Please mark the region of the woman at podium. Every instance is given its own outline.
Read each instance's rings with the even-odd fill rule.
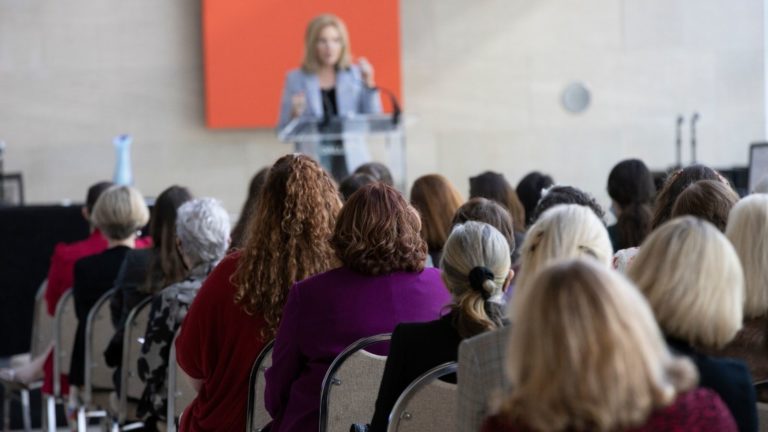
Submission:
[[[379,93],[375,86],[373,67],[361,56],[356,65],[352,63],[347,29],[342,20],[333,15],[325,14],[313,18],[306,28],[304,55],[301,67],[288,72],[282,95],[278,129],[282,129],[292,120],[296,118],[319,121],[319,132],[330,126],[332,117],[344,118],[359,114],[380,113],[382,109]],[[330,172],[337,181],[345,177],[359,165],[370,160],[365,141],[357,140],[324,140],[315,148],[308,148],[298,143],[297,150],[317,157],[324,168]]]

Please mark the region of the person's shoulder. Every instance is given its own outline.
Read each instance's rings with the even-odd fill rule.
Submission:
[[[401,323],[396,326],[395,333],[412,336],[418,339],[422,339],[427,336],[442,332],[447,328],[452,329],[450,323],[450,319],[445,316],[436,320],[424,322],[411,322]]]
[[[487,352],[492,349],[499,350],[505,347],[511,329],[507,326],[502,328],[480,334],[464,340],[460,344],[460,350],[471,350],[477,353],[482,353]]]
[[[311,74],[307,72],[300,67],[291,69],[286,72],[286,82],[291,83],[296,83],[301,82],[307,79]]]
[[[699,355],[695,362],[702,375],[709,373],[715,373],[720,376],[727,376],[729,381],[735,382],[738,380],[752,383],[748,366],[742,361],[738,359],[725,357],[717,357],[709,355]]]
[[[339,267],[313,275],[295,283],[293,289],[297,288],[303,290],[310,290],[315,289],[318,287],[327,286],[344,280],[350,277],[352,271],[344,267]]]
[[[708,388],[696,388],[678,395],[672,404],[654,413],[651,417],[643,430],[669,430],[682,427],[686,430],[696,430],[725,432],[738,430],[735,422],[730,412],[718,394]]]

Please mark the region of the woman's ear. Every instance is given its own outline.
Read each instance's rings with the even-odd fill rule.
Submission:
[[[515,274],[514,270],[510,267],[509,273],[504,283],[502,290],[502,292],[506,292],[514,278]]]

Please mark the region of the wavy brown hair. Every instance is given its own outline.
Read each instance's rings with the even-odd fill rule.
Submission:
[[[458,191],[446,178],[438,174],[430,174],[418,178],[414,183],[411,189],[411,204],[418,210],[422,220],[422,236],[428,244],[429,251],[441,251],[450,233],[452,225],[452,219],[457,209],[462,205],[463,199]]]
[[[337,265],[329,240],[341,205],[340,199],[333,180],[315,161],[304,155],[292,154],[281,157],[272,167],[248,226],[245,244],[236,270],[231,277],[237,288],[235,300],[247,314],[261,313],[267,324],[262,336],[274,338],[282,315],[282,310],[289,290],[293,283],[332,268]]]
[[[346,267],[367,275],[381,275],[398,271],[419,272],[423,270],[427,254],[427,245],[421,236],[421,221],[417,212],[395,188],[380,182],[365,185],[351,196],[341,211],[331,241],[337,256]]]

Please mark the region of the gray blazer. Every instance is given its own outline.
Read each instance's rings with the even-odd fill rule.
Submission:
[[[492,399],[509,394],[510,386],[504,374],[504,359],[510,328],[506,327],[493,331],[484,333],[463,341],[459,346],[457,379],[458,391],[457,432],[475,432],[479,430],[485,417],[491,414],[488,408]]]
[[[339,116],[344,117],[359,114],[379,113],[383,110],[378,90],[368,88],[362,79],[360,68],[354,64],[350,68],[339,70],[336,76],[336,103]],[[323,110],[320,86],[317,75],[305,72],[299,68],[288,72],[282,94],[278,126],[278,130],[283,128],[291,119],[291,100],[294,95],[301,92],[305,94],[307,106],[302,116],[319,119],[323,117]]]

